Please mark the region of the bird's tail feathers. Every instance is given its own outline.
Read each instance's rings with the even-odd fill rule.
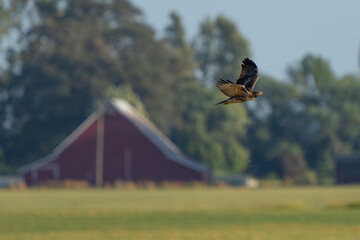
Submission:
[[[226,105],[231,103],[229,101],[232,99],[230,98],[229,98],[225,100],[215,104],[216,105],[217,105],[221,104]]]

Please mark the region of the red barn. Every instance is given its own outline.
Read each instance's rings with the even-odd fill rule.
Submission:
[[[209,181],[210,173],[208,168],[189,159],[158,129],[124,100],[114,99],[106,103],[103,108],[91,115],[59,145],[48,155],[20,169],[20,171],[28,185],[34,184],[51,180],[62,180],[67,179],[88,181],[92,185],[101,186],[105,183],[113,183],[118,180],[123,181],[153,181],[157,182],[166,181]]]

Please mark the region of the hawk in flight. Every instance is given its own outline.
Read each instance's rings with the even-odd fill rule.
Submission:
[[[254,87],[259,77],[258,73],[258,69],[256,65],[253,61],[248,58],[244,58],[242,65],[242,70],[238,79],[235,84],[229,80],[225,80],[221,79],[216,83],[216,87],[229,98],[216,104],[216,105],[221,104],[227,105],[233,103],[240,103],[255,99],[264,93],[260,91],[254,91]]]

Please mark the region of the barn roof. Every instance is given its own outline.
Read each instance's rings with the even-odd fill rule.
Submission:
[[[156,146],[163,152],[167,159],[194,170],[196,171],[203,172],[208,171],[208,168],[191,160],[183,154],[179,148],[156,127],[148,120],[137,111],[125,100],[113,98],[105,104],[105,111],[114,110],[124,117]],[[52,153],[38,160],[19,169],[20,172],[25,172],[28,170],[41,166],[54,159],[68,146],[90,126],[93,122],[97,121],[98,117],[102,114],[101,111],[97,111],[92,114],[77,128],[54,149]]]

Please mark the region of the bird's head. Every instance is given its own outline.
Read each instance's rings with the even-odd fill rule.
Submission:
[[[263,93],[262,91],[254,91],[255,98],[256,97],[258,97],[264,94]]]

